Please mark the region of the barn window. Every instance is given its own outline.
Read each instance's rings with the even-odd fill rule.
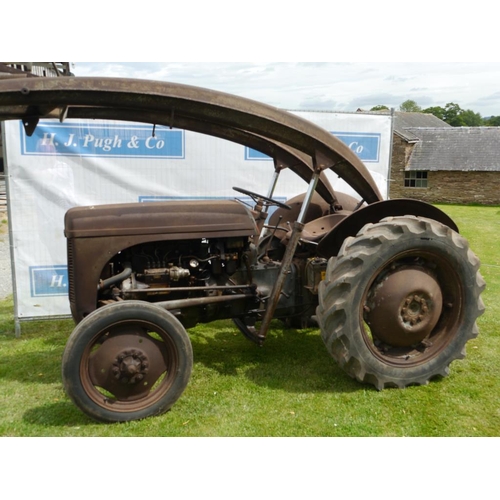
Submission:
[[[404,186],[412,188],[428,188],[428,182],[427,171],[406,171],[405,174]]]

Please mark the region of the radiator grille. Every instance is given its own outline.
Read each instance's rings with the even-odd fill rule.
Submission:
[[[70,304],[75,304],[76,299],[75,294],[74,258],[74,242],[73,238],[67,239],[67,259],[68,269],[69,291],[69,298]]]

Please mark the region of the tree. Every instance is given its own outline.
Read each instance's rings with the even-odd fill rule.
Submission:
[[[370,111],[374,111],[389,110],[389,108],[387,106],[383,105],[376,105],[370,109]]]
[[[470,126],[468,127],[476,126],[480,126],[484,125],[484,121],[480,114],[473,111],[469,109],[470,110],[465,110],[460,114],[460,118],[461,118],[464,124],[464,126]]]
[[[404,101],[400,106],[400,111],[405,112],[421,112],[421,107],[413,100],[408,100]]]
[[[462,118],[461,119],[461,114],[463,111],[458,104],[454,103],[447,103],[445,107],[444,120],[449,124],[453,126],[464,126],[464,122]]]
[[[490,117],[484,121],[484,124],[487,126],[491,126],[491,127],[495,126],[500,126],[500,116],[492,116]]]
[[[458,104],[450,102],[444,107],[437,106],[424,109],[423,112],[432,114],[452,126],[480,126],[484,124],[484,122],[480,114],[470,110],[463,110]]]
[[[439,106],[433,106],[435,107],[430,107],[423,110],[423,113],[432,114],[442,120],[446,119],[445,118],[445,110],[443,107]]]

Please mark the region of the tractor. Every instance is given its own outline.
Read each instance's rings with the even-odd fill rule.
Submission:
[[[264,345],[273,319],[280,319],[294,327],[317,326],[328,352],[349,376],[378,390],[427,384],[432,379],[447,376],[451,362],[464,357],[466,343],[478,334],[476,320],[484,311],[481,293],[486,286],[479,272],[479,261],[451,218],[433,205],[411,199],[384,200],[366,167],[351,149],[329,132],[293,114],[251,100],[198,87],[163,82],[110,78],[14,78],[0,81],[0,119],[21,119],[27,134],[33,134],[39,119],[95,118],[131,121],[195,131],[246,145],[271,157],[274,169],[266,193],[257,193],[235,185],[235,195],[253,199],[251,207],[238,200],[188,200],[75,207],[65,214],[70,310],[76,325],[67,342],[62,361],[62,377],[66,393],[83,412],[97,421],[114,422],[142,419],[169,411],[189,383],[194,360],[188,329],[197,324],[231,318],[236,329],[257,346]],[[287,168],[307,182],[307,191],[284,202],[273,197],[281,172]],[[345,181],[359,196],[334,191],[325,173],[329,169]]]

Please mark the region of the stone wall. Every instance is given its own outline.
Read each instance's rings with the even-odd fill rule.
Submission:
[[[391,199],[398,198],[418,198],[416,193],[420,193],[423,189],[407,188],[404,187],[404,173],[406,165],[414,145],[407,142],[395,134],[393,136],[393,147],[391,167],[389,189],[389,196]]]
[[[394,134],[393,143],[393,155],[391,169],[389,193],[390,198],[412,198],[432,203],[476,204],[491,205],[500,205],[500,172],[428,171],[428,188],[404,188],[404,178],[405,166],[413,146]]]

